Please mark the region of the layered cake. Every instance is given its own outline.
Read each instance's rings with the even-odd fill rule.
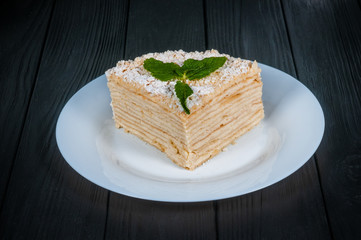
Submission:
[[[117,128],[123,128],[127,132],[131,133],[165,153],[174,163],[188,170],[193,170],[220,152],[228,145],[257,125],[264,117],[262,98],[262,83],[260,74],[261,70],[258,66],[256,61],[252,62],[220,53],[214,49],[203,52],[186,52],[179,50],[160,53],[151,53],[126,61],[119,61],[115,67],[108,70],[106,74],[112,102],[113,117]]]

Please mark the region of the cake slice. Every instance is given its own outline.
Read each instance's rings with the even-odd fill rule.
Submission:
[[[160,53],[150,53],[128,61],[119,61],[116,66],[106,72],[112,103],[113,116],[116,128],[123,128],[127,132],[133,134],[162,151],[176,164],[188,170],[193,170],[220,152],[228,145],[257,125],[264,117],[262,98],[262,83],[260,75],[261,71],[256,62],[235,58],[225,54],[220,54],[216,49],[203,52],[186,52],[179,50]],[[189,115],[186,111],[175,91],[176,81],[160,81],[144,68],[144,61],[152,58],[167,63],[174,63],[180,66],[188,59],[200,60],[213,57],[226,57],[224,65],[205,77],[194,81],[187,79],[183,81],[194,91],[186,100],[186,105],[189,110]]]

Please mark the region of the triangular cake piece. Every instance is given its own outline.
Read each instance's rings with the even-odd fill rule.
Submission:
[[[160,53],[150,53],[128,61],[119,61],[116,66],[106,72],[112,103],[113,116],[116,127],[121,128],[128,132],[137,136],[146,142],[156,147],[167,155],[174,163],[188,170],[193,170],[220,152],[228,145],[257,125],[264,117],[262,98],[262,83],[260,74],[261,70],[255,62],[232,57],[226,54],[220,54],[216,49],[203,52],[186,52],[179,50]],[[161,81],[152,76],[143,66],[145,60],[151,58],[165,62],[172,62],[181,66],[185,60],[190,59],[202,60],[209,57],[227,57],[225,64],[205,78],[195,81],[185,80],[192,89],[194,93],[186,99],[190,114],[185,113],[175,93],[175,87],[176,81]]]

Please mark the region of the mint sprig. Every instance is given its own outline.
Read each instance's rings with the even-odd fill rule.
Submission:
[[[153,58],[145,59],[143,67],[150,72],[152,76],[162,81],[167,81],[178,80],[175,86],[175,91],[178,98],[184,110],[187,114],[191,114],[186,104],[186,101],[189,96],[193,94],[193,91],[190,87],[185,81],[186,79],[193,80],[198,80],[207,76],[219,68],[223,66],[227,59],[226,57],[210,57],[200,60],[188,59],[184,62],[182,68],[178,64],[172,63],[164,63],[160,61]]]

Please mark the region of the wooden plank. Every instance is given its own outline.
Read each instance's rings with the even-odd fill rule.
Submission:
[[[327,220],[320,200],[319,185],[317,177],[314,173],[314,161],[309,161],[301,169],[282,181],[265,189],[239,197],[220,201],[217,203],[218,229],[219,239],[324,239],[331,239],[327,227]]]
[[[184,51],[205,50],[205,42],[203,18],[203,10],[201,2],[193,2],[189,0],[184,0],[175,2],[163,0],[150,2],[136,0],[131,2],[129,12],[129,20],[126,47],[126,59],[132,59],[143,54],[151,52],[162,52],[168,50],[176,50],[183,49]]]
[[[0,214],[0,239],[84,239],[103,238],[105,226],[108,191],[96,186],[85,179],[69,167],[58,150],[55,139],[55,128],[57,119],[61,110],[69,98],[81,87],[95,77],[102,74],[124,54],[125,29],[127,17],[127,1],[73,1],[67,0],[56,3],[40,65],[34,90],[10,181],[3,208]]]
[[[108,217],[108,225],[106,235],[106,239],[178,239],[216,239],[215,217],[213,205],[211,202],[191,203],[172,203],[148,201],[121,196],[113,193],[111,193]]]
[[[260,62],[277,68],[295,77],[297,77],[292,59],[292,54],[287,37],[280,6],[279,4],[265,1],[258,2],[242,1],[229,1],[224,3],[211,0],[207,0],[206,3],[208,42],[209,48],[214,48],[222,52],[235,56]]]
[[[295,173],[281,182],[263,190],[243,196],[218,202],[217,207],[218,231],[219,239],[302,239],[311,238],[326,239],[330,238],[329,231],[317,174],[317,170],[314,159],[312,157],[309,162]],[[254,60],[273,66],[286,72],[293,76],[297,77],[293,61],[292,52],[288,38],[281,5],[275,1],[244,1],[222,2],[211,0],[206,1],[208,39],[209,47],[244,58]]]
[[[1,103],[0,112],[0,210],[5,193],[13,162],[15,157],[27,110],[32,91],[34,85],[39,63],[53,4],[54,1],[30,0],[28,1],[12,1],[2,2],[0,9],[0,27],[1,31],[0,40],[0,79],[1,83],[0,92],[0,101]]]
[[[111,192],[110,197],[106,236],[107,239],[118,239],[122,238],[133,239],[216,239],[214,210],[212,202],[196,203],[166,203],[141,200],[123,196]],[[131,59],[137,56],[150,52],[159,52],[167,50],[175,50],[182,49],[186,51],[195,50],[205,50],[203,12],[202,3],[190,0],[180,1],[169,1],[165,0],[152,2],[148,1],[135,0],[130,3],[128,30],[126,46],[126,59]]]
[[[330,225],[334,239],[354,239],[361,236],[361,201],[360,197],[361,181],[361,143],[360,139],[361,131],[359,121],[361,117],[361,103],[360,98],[361,94],[361,45],[361,10],[356,1],[318,1],[311,4],[306,1],[283,1],[289,33],[293,48],[295,59],[295,63],[299,73],[299,77],[314,93],[322,105],[326,122],[325,133],[321,144],[317,152],[317,161]]]

